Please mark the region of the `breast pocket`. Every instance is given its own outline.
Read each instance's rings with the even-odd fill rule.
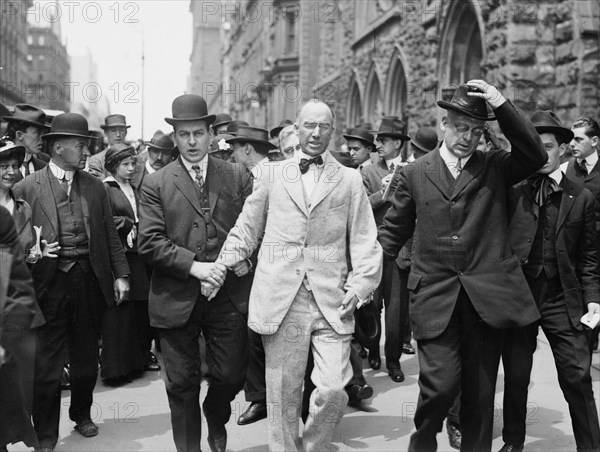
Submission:
[[[422,277],[422,275],[412,272],[410,272],[408,278],[407,284],[407,288],[412,291],[417,291],[421,281]]]

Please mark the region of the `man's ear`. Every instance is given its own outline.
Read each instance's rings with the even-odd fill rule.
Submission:
[[[448,117],[444,116],[441,121],[440,126],[440,130],[444,132],[446,131],[447,119],[447,118]]]
[[[596,136],[594,136],[590,138],[591,146],[597,148],[600,142],[600,137]]]
[[[559,147],[559,156],[562,158],[564,155],[567,149],[568,144],[566,143],[562,143]]]

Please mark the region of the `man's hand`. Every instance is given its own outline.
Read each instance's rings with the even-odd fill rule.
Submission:
[[[127,277],[120,277],[115,280],[113,285],[114,289],[115,302],[117,306],[119,305],[128,298],[129,290],[130,290],[129,281]]]
[[[225,280],[227,268],[224,264],[213,262],[200,262],[194,261],[190,269],[189,274],[202,282],[206,282],[216,287],[222,286]]]
[[[600,304],[598,303],[588,303],[587,308],[588,306],[588,312],[587,317],[588,321],[591,321],[593,316],[596,312],[600,314]]]
[[[341,318],[351,317],[353,314],[357,304],[359,300],[357,296],[352,291],[348,291],[345,295],[344,299],[338,310]]]
[[[57,254],[61,247],[59,245],[59,241],[48,244],[47,240],[43,239],[41,241],[42,253],[42,257],[57,258],[58,256],[58,254]]]
[[[246,258],[245,260],[241,261],[232,267],[232,271],[234,272],[236,276],[240,277],[244,276],[249,273],[251,267],[249,262]]]
[[[507,101],[498,90],[497,88],[493,86],[482,80],[471,80],[467,82],[468,87],[475,88],[481,92],[467,92],[468,96],[478,97],[484,99],[493,109],[497,108]]]

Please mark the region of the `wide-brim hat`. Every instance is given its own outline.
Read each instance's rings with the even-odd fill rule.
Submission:
[[[233,135],[225,133],[221,133],[214,137],[209,150],[209,153],[222,152],[232,152],[233,150],[230,143],[228,143],[228,140],[235,137]]]
[[[438,137],[436,132],[433,128],[427,127],[420,127],[417,131],[413,136],[410,141],[413,146],[426,153],[432,151],[437,147],[438,143]]]
[[[547,133],[555,134],[563,138],[564,142],[569,142],[574,138],[574,134],[572,130],[563,126],[563,124],[554,112],[549,110],[538,110],[533,113],[530,119],[538,134]]]
[[[28,104],[15,104],[13,115],[3,116],[3,119],[8,122],[16,122],[33,126],[44,129],[48,129],[49,127],[46,123],[46,116],[43,110]]]
[[[358,140],[372,146],[375,146],[374,140],[374,136],[367,129],[360,127],[356,127],[348,132],[348,134],[342,135],[345,140]]]
[[[175,144],[168,134],[166,134],[160,130],[157,130],[150,141],[145,141],[144,143],[146,146],[163,150],[172,150],[175,148]]]
[[[465,84],[460,84],[457,88],[450,102],[442,100],[437,102],[438,106],[444,109],[458,112],[466,116],[477,119],[487,121],[493,120],[496,118],[488,112],[487,102],[482,98],[475,96],[469,96],[468,92],[480,92],[480,91],[472,88]]]
[[[269,135],[271,139],[278,138],[279,134],[283,128],[289,125],[292,125],[293,123],[290,119],[285,119],[281,121],[279,125],[275,127],[270,130]]]
[[[130,128],[131,126],[126,124],[126,116],[119,114],[112,114],[105,117],[105,123],[99,126],[104,130],[113,127],[121,127]]]
[[[52,122],[51,128],[49,133],[42,135],[42,139],[48,139],[53,137],[66,136],[77,137],[89,139],[91,138],[89,132],[88,123],[85,117],[77,113],[62,113],[64,114],[57,115]]]
[[[22,165],[25,157],[26,149],[23,145],[17,144],[12,141],[0,139],[0,160],[6,160],[12,157],[17,159],[18,166]]]
[[[240,126],[250,126],[248,125],[250,124],[245,121],[241,120],[232,120],[227,126],[226,132],[225,133],[235,136]]]
[[[376,137],[382,137],[386,136],[390,137],[394,139],[398,139],[406,141],[410,141],[410,136],[406,135],[407,124],[398,117],[396,116],[387,116],[383,117],[378,131],[370,131],[378,136]]]
[[[247,142],[253,144],[260,144],[269,150],[273,149],[277,149],[278,147],[269,141],[269,132],[265,129],[241,125],[238,129],[236,135],[226,141],[230,143],[237,141]]]
[[[214,122],[212,124],[212,128],[215,129],[221,126],[223,126],[229,124],[233,119],[229,114],[223,113],[221,113],[216,115]]]
[[[216,115],[212,114],[208,114],[207,104],[204,98],[195,94],[184,94],[175,99],[172,104],[172,118],[164,118],[167,123],[174,125],[179,122],[186,121],[197,121],[201,120],[206,121],[207,125],[211,125],[216,120]]]

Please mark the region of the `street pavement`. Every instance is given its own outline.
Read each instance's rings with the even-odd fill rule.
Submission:
[[[64,391],[58,451],[116,451],[174,451],[168,403],[161,372],[148,372],[141,378],[121,388],[108,388],[99,381],[95,393],[92,417],[101,430],[97,437],[86,439],[73,430],[73,423],[68,420],[69,391]],[[362,409],[348,408],[335,434],[333,451],[407,451],[410,435],[414,427],[413,419],[418,393],[418,366],[416,354],[402,357],[402,367],[407,379],[402,383],[393,383],[384,371],[371,371],[365,359],[365,376],[375,391],[374,398],[363,403]],[[567,405],[558,386],[555,365],[546,339],[540,331],[529,394],[525,451],[576,451]],[[233,415],[228,426],[228,451],[260,452],[268,450],[266,437],[267,419],[242,428],[234,422],[247,405],[241,392],[232,404]],[[497,386],[493,452],[501,448],[503,376],[501,367]],[[600,389],[600,371],[597,367],[591,370],[597,405]],[[439,451],[451,451],[445,429],[438,435]],[[206,441],[206,423],[202,422],[202,447],[206,452],[210,450]],[[22,444],[9,446],[10,451],[29,450]],[[207,388],[203,382],[202,399]],[[598,364],[599,355],[595,354],[595,360]]]

